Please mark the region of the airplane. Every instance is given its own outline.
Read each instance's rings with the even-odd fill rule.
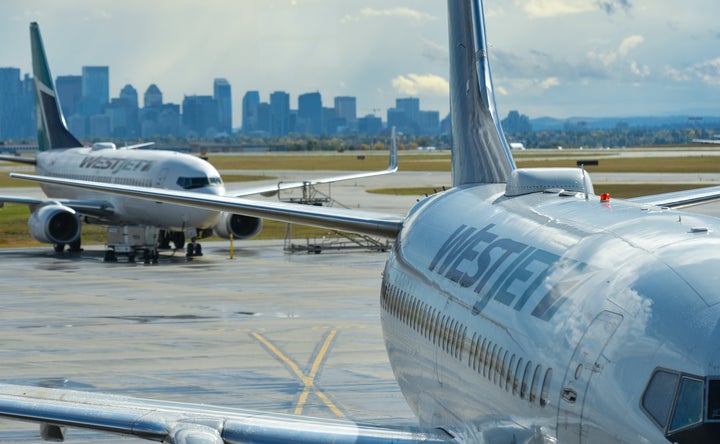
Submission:
[[[257,201],[181,191],[170,191],[19,174],[14,177],[210,209],[380,235],[396,239],[383,271],[380,292],[381,323],[389,359],[401,391],[419,420],[419,429],[366,428],[349,422],[331,422],[299,416],[287,416],[85,393],[0,385],[0,416],[41,423],[45,435],[61,437],[62,427],[83,427],[174,443],[311,442],[638,443],[717,443],[720,425],[720,219],[681,210],[687,205],[720,198],[720,186],[623,200],[595,194],[590,175],[578,168],[516,168],[496,113],[482,0],[448,0],[451,102],[453,134],[452,188],[420,200],[405,216]],[[377,435],[382,430],[392,430],[397,435]]]
[[[146,143],[120,148],[109,142],[100,142],[86,148],[67,128],[54,87],[38,24],[32,22],[30,29],[33,67],[38,115],[38,136],[39,152],[35,158],[12,156],[0,156],[1,160],[35,165],[37,174],[48,176],[91,180],[108,183],[140,185],[164,189],[188,190],[216,195],[225,195],[226,191],[220,174],[210,163],[192,155],[163,150],[138,150],[152,143]],[[39,242],[53,244],[55,252],[62,252],[67,245],[71,251],[80,251],[82,223],[107,225],[116,229],[107,232],[118,232],[117,227],[138,226],[154,231],[159,227],[163,230],[158,234],[160,246],[169,248],[171,240],[176,248],[183,248],[187,236],[190,240],[187,245],[187,256],[202,256],[202,248],[197,239],[209,237],[214,233],[222,238],[247,239],[259,233],[262,228],[262,219],[242,215],[119,197],[103,193],[92,192],[52,185],[43,185],[45,199],[25,197],[0,196],[0,206],[5,203],[28,204],[32,212],[28,222],[30,234]],[[250,187],[231,192],[235,197],[256,194],[270,195],[285,190],[377,176],[397,172],[397,144],[393,133],[388,166],[385,170],[346,174],[333,177]],[[157,261],[157,249],[142,252],[146,260]],[[115,249],[107,249],[106,260],[116,260]]]

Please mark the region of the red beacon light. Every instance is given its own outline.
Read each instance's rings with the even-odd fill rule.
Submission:
[[[610,194],[608,193],[602,193],[600,197],[600,201],[603,203],[611,202],[610,201]]]

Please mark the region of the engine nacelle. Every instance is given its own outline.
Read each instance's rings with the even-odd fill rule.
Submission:
[[[229,239],[231,232],[234,239],[244,239],[252,237],[261,231],[262,227],[262,219],[259,218],[222,212],[214,228],[215,234],[224,239]]]
[[[81,232],[81,220],[73,209],[59,204],[48,204],[40,207],[32,213],[28,220],[29,231],[33,238],[42,243],[61,244],[69,244],[79,240]]]

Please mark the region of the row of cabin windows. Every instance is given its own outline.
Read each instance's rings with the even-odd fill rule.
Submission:
[[[547,368],[544,373],[541,364],[533,365],[532,361],[520,357],[474,332],[467,351],[467,365],[493,383],[530,403],[537,403],[544,408],[548,403],[549,390],[552,377],[552,368]],[[460,322],[455,320],[393,285],[383,282],[381,293],[381,305],[384,310],[418,332],[425,338],[456,359],[463,360],[468,328]]]
[[[138,179],[118,177],[99,176],[89,175],[65,174],[56,176],[70,179],[104,183],[108,183],[124,185],[129,185],[147,187],[152,187],[152,179],[147,178],[145,179]]]

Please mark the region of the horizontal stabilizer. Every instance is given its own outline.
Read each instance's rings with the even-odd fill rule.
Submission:
[[[451,442],[452,438],[446,433],[437,429],[420,429],[409,427],[389,427],[357,424],[352,422],[218,407],[135,398],[105,394],[11,385],[0,385],[0,416],[45,424],[82,428],[138,437],[143,439],[166,442],[229,443],[252,442],[283,442],[306,443],[328,442],[341,443],[438,443]],[[192,439],[178,440],[181,435]]]
[[[638,197],[626,200],[637,203],[662,207],[675,208],[683,208],[701,204],[720,199],[720,186],[711,187],[688,190]]]

